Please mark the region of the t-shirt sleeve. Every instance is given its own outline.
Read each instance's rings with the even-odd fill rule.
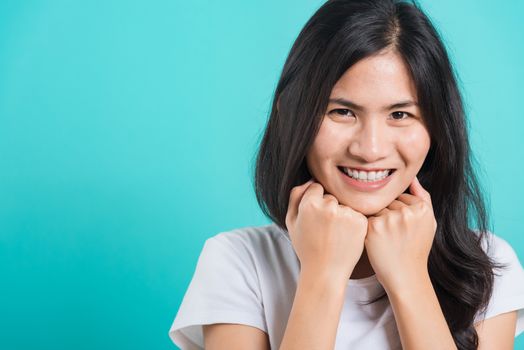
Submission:
[[[204,349],[203,332],[202,325],[218,323],[230,323],[247,325],[255,327],[267,332],[267,330],[256,271],[252,256],[240,240],[223,234],[220,234],[206,241],[199,257],[195,271],[170,330],[169,334],[173,342],[183,350]]]
[[[495,269],[494,283],[493,292],[487,308],[485,316],[479,313],[475,318],[475,323],[484,319],[487,319],[511,311],[517,311],[517,323],[515,333],[516,338],[524,329],[524,271],[516,253],[509,243],[497,236],[493,235],[490,247],[489,255],[498,263],[506,264],[506,267],[501,269]]]

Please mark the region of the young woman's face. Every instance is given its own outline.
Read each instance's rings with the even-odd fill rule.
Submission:
[[[333,88],[327,110],[316,138],[306,157],[308,168],[315,179],[322,184],[327,192],[333,195],[343,204],[368,216],[375,214],[384,208],[405,191],[422,166],[430,146],[430,138],[417,103],[417,94],[409,73],[401,57],[393,51],[383,53],[361,60],[347,70]]]

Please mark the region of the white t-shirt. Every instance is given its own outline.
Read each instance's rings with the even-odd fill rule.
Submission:
[[[229,323],[249,325],[268,333],[271,349],[278,349],[282,340],[295,295],[300,264],[287,232],[273,224],[265,226],[243,228],[217,234],[206,241],[198,261],[194,275],[190,283],[169,333],[172,341],[183,350],[204,349],[202,325],[217,323]],[[335,349],[401,349],[400,339],[392,310],[387,297],[368,305],[361,305],[385,291],[374,275],[363,279],[349,279],[337,333]],[[503,239],[489,232],[490,240],[488,254],[498,262],[510,264],[507,269],[495,276],[494,290],[485,317],[489,318],[502,313],[519,310],[515,337],[524,330],[524,271],[512,247]],[[475,322],[481,319],[478,314]]]

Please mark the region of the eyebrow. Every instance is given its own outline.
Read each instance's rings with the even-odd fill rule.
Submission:
[[[349,100],[342,98],[331,98],[330,100],[329,98],[329,103],[333,103],[342,105],[349,108],[361,111],[365,110],[365,108]],[[414,106],[418,106],[418,103],[414,101],[408,100],[404,100],[406,101],[401,101],[388,106],[384,106],[383,110],[389,110]]]

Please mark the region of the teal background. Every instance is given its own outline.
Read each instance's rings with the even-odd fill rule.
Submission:
[[[252,189],[251,166],[279,73],[292,43],[302,26],[323,1],[303,0],[226,1],[180,0],[113,0],[80,2],[53,0],[1,0],[0,5],[0,345],[1,349],[174,349],[167,333],[192,275],[203,241],[216,233],[238,227],[268,223],[257,206]],[[495,233],[509,241],[524,262],[524,238],[520,222],[524,187],[517,182],[524,170],[522,161],[524,54],[523,1],[427,0],[420,2],[441,30],[459,73],[470,119],[473,148],[482,165],[482,181],[490,194]],[[524,336],[518,337],[515,349],[524,349]]]

